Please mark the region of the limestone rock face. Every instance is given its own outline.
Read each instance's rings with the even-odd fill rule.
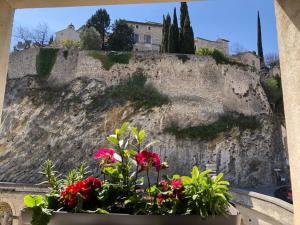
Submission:
[[[208,162],[216,162],[218,171],[224,173],[234,186],[243,187],[252,187],[274,183],[275,179],[273,172],[274,168],[284,169],[286,164],[284,148],[282,142],[280,126],[273,120],[265,94],[260,84],[258,75],[254,72],[226,65],[217,65],[212,58],[200,58],[192,56],[185,64],[174,55],[162,55],[158,57],[135,55],[128,65],[115,64],[109,72],[102,69],[101,62],[89,58],[85,51],[74,54],[77,58],[74,71],[70,78],[60,70],[54,66],[53,71],[57,73],[42,82],[36,75],[26,76],[18,74],[13,78],[8,79],[0,135],[0,181],[30,183],[37,183],[43,180],[38,173],[42,163],[47,159],[53,160],[56,165],[56,169],[64,173],[83,161],[87,163],[94,174],[98,173],[97,162],[92,158],[97,149],[106,144],[105,140],[107,135],[112,133],[115,128],[127,120],[131,125],[145,128],[148,140],[156,139],[161,141],[153,150],[159,152],[162,159],[168,161],[170,165],[167,173],[188,174],[194,165],[203,170]],[[138,68],[143,70],[152,84],[163,93],[169,96],[171,100],[169,104],[149,110],[135,109],[130,103],[106,98],[103,94],[107,88],[132,74]],[[227,133],[221,134],[211,141],[180,139],[163,131],[172,121],[177,121],[181,127],[202,124],[208,124],[218,119],[219,115],[232,111],[244,114],[257,116],[262,125],[261,129],[240,131],[237,127]]]

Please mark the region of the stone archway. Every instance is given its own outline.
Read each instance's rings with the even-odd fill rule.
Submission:
[[[9,204],[4,202],[0,202],[0,225],[12,225],[13,223],[13,212]]]

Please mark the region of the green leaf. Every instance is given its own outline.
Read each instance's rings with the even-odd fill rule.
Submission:
[[[174,179],[180,179],[182,177],[180,175],[176,174],[171,177]]]
[[[109,135],[111,136],[107,137],[107,140],[111,142],[113,144],[118,145],[119,143],[118,139],[117,139],[116,135]]]
[[[198,179],[199,175],[199,170],[195,165],[192,170],[192,179],[194,180]]]
[[[134,134],[136,138],[137,140],[139,135],[137,128],[133,127],[132,126],[131,130]]]
[[[100,214],[109,214],[109,212],[103,209],[99,208],[97,209],[96,209],[95,213]]]
[[[141,130],[138,135],[139,143],[141,143],[145,136],[145,130]]]
[[[181,178],[183,183],[183,185],[187,185],[191,184],[192,180],[190,177],[186,176],[182,176]]]
[[[217,175],[214,179],[215,182],[217,182],[221,180],[223,176],[223,173],[221,173]]]
[[[40,206],[43,204],[44,204],[44,197],[39,195],[26,195],[24,198],[24,203],[27,207],[31,208],[35,207]]]
[[[127,122],[123,123],[123,124],[120,129],[119,133],[121,134],[119,135],[123,135],[127,129],[129,125],[129,124],[130,123]]]

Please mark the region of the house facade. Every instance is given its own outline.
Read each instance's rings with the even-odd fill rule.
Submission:
[[[135,45],[134,43],[133,51],[145,52],[149,51],[154,52],[159,52],[160,50],[162,38],[162,28],[163,28],[162,24],[153,22],[142,22],[130,21],[126,21],[129,26],[133,28],[134,32],[134,39]]]
[[[56,44],[60,44],[62,42],[67,40],[76,41],[80,41],[80,32],[79,32],[75,30],[75,26],[72,24],[70,24],[67,28],[62,30],[55,33],[55,42]]]
[[[228,55],[229,55],[229,41],[225,39],[218,39],[215,41],[213,41],[197,37],[196,39],[195,37],[195,43],[196,51],[201,48],[205,47],[212,48],[216,49],[222,52],[223,54]]]

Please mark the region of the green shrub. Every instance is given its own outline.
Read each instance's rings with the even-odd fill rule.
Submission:
[[[145,75],[141,71],[137,71],[124,83],[116,86],[110,91],[109,95],[113,98],[117,98],[127,100],[132,102],[136,108],[144,108],[148,109],[156,106],[160,106],[169,102],[169,98],[165,95],[161,94],[155,87],[150,84],[146,84],[147,79]]]
[[[209,56],[213,57],[217,64],[227,64],[231,65],[246,66],[246,65],[242,63],[230,58],[225,55],[220,51],[216,49],[213,48],[203,47],[199,49],[198,49],[196,53],[196,55],[201,56]]]
[[[165,132],[170,133],[174,135],[179,139],[201,139],[209,141],[215,138],[221,133],[225,132],[229,132],[232,128],[237,127],[241,130],[245,130],[248,129],[252,130],[260,128],[260,123],[255,117],[251,116],[245,116],[241,115],[237,116],[231,115],[225,115],[220,117],[217,121],[211,124],[207,125],[201,125],[183,128],[179,128],[179,127],[174,121],[170,126],[165,129]]]
[[[58,49],[50,48],[41,48],[39,51],[39,53],[36,58],[36,69],[37,73],[40,78],[47,78],[51,73],[53,67],[56,61],[58,51],[59,51]]]
[[[284,113],[283,96],[281,82],[281,78],[278,76],[274,76],[276,77],[272,77],[261,83],[264,89],[273,112],[279,117],[283,125],[285,123],[284,120]]]
[[[89,53],[89,56],[93,57],[93,58],[101,61],[102,65],[105,70],[110,70],[110,69],[113,65],[117,63],[122,64],[128,64],[133,54],[128,52],[113,52],[103,53],[99,51],[91,51],[93,52]]]
[[[90,27],[82,30],[80,34],[80,40],[81,48],[84,50],[100,50],[102,45],[100,34],[98,32],[94,27]]]

